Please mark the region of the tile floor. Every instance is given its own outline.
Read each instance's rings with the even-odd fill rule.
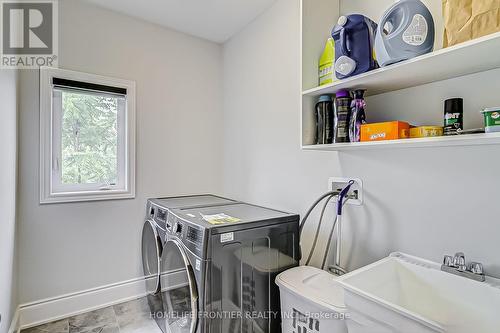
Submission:
[[[61,320],[36,327],[23,330],[21,333],[162,333],[155,321],[151,318],[147,298],[143,298],[136,300],[120,304]]]

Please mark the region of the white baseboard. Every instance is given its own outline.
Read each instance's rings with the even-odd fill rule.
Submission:
[[[87,312],[146,296],[144,277],[126,281],[70,294],[20,305],[19,320],[20,328],[25,329]]]
[[[18,306],[12,319],[12,320],[11,324],[9,328],[8,333],[18,333],[20,330],[20,321],[19,323],[20,315],[20,309]]]
[[[144,277],[138,278],[70,294],[20,305],[17,317],[18,327],[24,329],[55,321],[109,306],[118,304],[146,296],[146,291]],[[176,287],[187,284],[185,270],[172,271],[167,274],[170,285]]]

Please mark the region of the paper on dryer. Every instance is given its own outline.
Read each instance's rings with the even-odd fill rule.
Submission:
[[[223,213],[219,213],[221,214],[207,215],[200,214],[204,220],[213,225],[229,223],[236,223],[241,221],[241,219],[235,218]]]
[[[467,41],[494,33],[500,31],[500,0],[443,0],[443,11],[445,30],[444,43],[444,47],[455,45]]]

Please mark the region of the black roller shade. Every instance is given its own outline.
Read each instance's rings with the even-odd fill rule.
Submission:
[[[90,83],[86,82],[76,81],[58,78],[53,78],[53,85],[60,87],[78,89],[109,93],[121,95],[127,95],[127,89],[123,88],[109,86]]]

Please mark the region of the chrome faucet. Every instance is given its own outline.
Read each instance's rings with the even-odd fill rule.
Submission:
[[[471,262],[467,266],[464,253],[458,252],[453,257],[445,254],[441,268],[442,271],[475,280],[475,281],[484,282],[485,280],[485,276],[483,266],[481,263],[475,262]]]

